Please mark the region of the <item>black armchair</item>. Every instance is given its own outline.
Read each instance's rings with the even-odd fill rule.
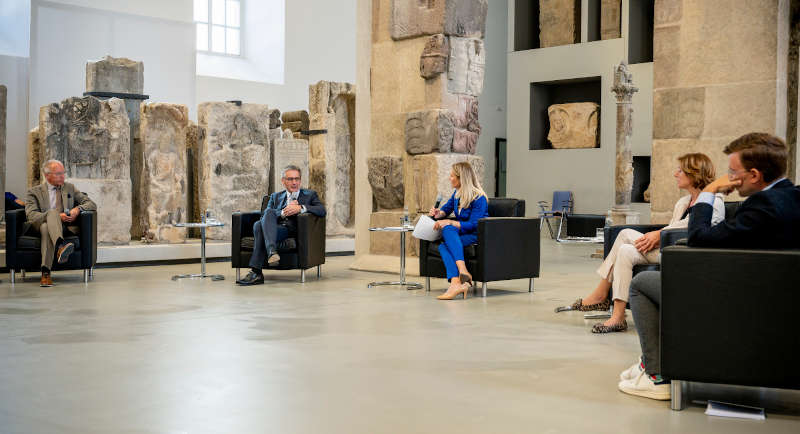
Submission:
[[[540,225],[539,218],[525,218],[525,201],[507,198],[489,198],[488,217],[478,221],[478,243],[465,247],[465,263],[475,282],[482,282],[482,294],[485,298],[487,291],[487,282],[492,281],[529,278],[529,292],[533,291],[533,278],[539,277],[540,261]],[[440,241],[432,242],[420,240],[419,256],[420,262],[420,275],[426,277],[426,289],[430,292],[430,277],[446,278],[446,270],[438,250]]]
[[[325,218],[306,213],[297,216],[297,234],[296,238],[286,240],[278,244],[277,249],[281,259],[278,265],[268,267],[266,263],[262,266],[266,268],[286,270],[301,269],[301,281],[305,283],[305,271],[310,268],[317,267],[317,278],[321,277],[321,265],[325,263],[326,223]],[[254,245],[253,224],[261,218],[261,213],[257,211],[250,212],[234,212],[232,216],[231,261],[232,267],[236,269],[237,280],[240,279],[240,269],[249,267]],[[261,207],[263,212],[267,204],[268,196],[264,196]]]
[[[800,300],[795,274],[800,267],[800,250],[758,250],[691,248],[683,246],[671,246],[662,251],[661,279],[662,289],[660,312],[661,374],[672,380],[672,410],[680,410],[686,405],[685,381],[789,389],[800,389],[800,372],[796,369],[800,339],[789,319],[794,317]]]
[[[21,271],[29,271],[33,272],[41,270],[41,238],[37,230],[26,224],[26,215],[23,209],[6,211],[6,264],[9,270],[12,284],[15,284],[15,273]],[[84,283],[88,281],[97,260],[97,215],[95,211],[82,211],[77,220],[77,226],[81,229],[78,235],[65,231],[64,236],[65,241],[73,243],[76,249],[65,264],[53,264],[53,271],[83,269]]]

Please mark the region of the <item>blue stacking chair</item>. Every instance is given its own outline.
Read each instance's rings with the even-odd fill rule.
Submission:
[[[541,209],[539,213],[540,223],[540,230],[542,224],[546,222],[552,239],[557,237],[549,220],[557,217],[562,219],[564,214],[572,213],[573,203],[573,195],[571,191],[554,191],[552,201],[549,205],[547,201],[539,201],[538,204]]]

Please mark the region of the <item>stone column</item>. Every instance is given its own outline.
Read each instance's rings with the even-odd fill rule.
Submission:
[[[628,69],[626,62],[623,61],[615,67],[614,83],[611,89],[615,95],[617,106],[616,129],[615,187],[615,202],[611,212],[615,224],[625,224],[625,215],[630,211],[633,176],[632,155],[630,139],[632,134],[632,95],[639,90],[633,85],[632,76]]]
[[[787,131],[787,85],[789,49],[789,2],[780,1],[744,2],[733,0],[657,0],[654,8],[653,119],[653,141],[651,172],[651,222],[664,223],[669,221],[675,203],[683,193],[678,189],[672,176],[677,166],[677,156],[692,152],[703,152],[714,162],[717,176],[726,174],[728,161],[722,150],[732,140],[748,132],[767,132],[786,139]],[[735,194],[725,200],[738,200]]]

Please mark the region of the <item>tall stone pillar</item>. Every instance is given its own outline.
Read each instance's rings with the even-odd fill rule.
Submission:
[[[732,140],[748,132],[767,132],[785,139],[787,130],[787,96],[789,41],[789,1],[688,0],[656,0],[654,12],[654,49],[653,142],[651,166],[651,222],[664,223],[669,221],[675,203],[681,195],[672,176],[677,166],[677,157],[688,152],[703,152],[714,161],[717,176],[727,173],[728,160],[721,150]]]
[[[375,0],[372,4],[371,92],[370,97],[371,125],[368,179],[373,191],[373,213],[370,219],[370,226],[395,226],[400,224],[404,208],[408,209],[411,219],[430,208],[438,195],[448,195],[453,192],[442,183],[454,162],[470,161],[483,177],[483,160],[475,155],[480,126],[478,122],[478,96],[482,93],[485,62],[484,32],[488,4],[486,0],[450,0],[421,2],[416,0]],[[371,233],[370,253],[374,255],[399,255],[399,243],[396,234]],[[406,251],[415,253],[415,242]]]
[[[633,109],[632,104],[632,95],[639,90],[633,84],[632,75],[628,69],[626,62],[623,61],[615,67],[614,83],[611,89],[615,95],[617,107],[616,120],[616,147],[615,170],[615,201],[612,211],[612,218],[615,224],[624,224],[626,215],[630,210],[633,179],[633,172],[631,142]]]

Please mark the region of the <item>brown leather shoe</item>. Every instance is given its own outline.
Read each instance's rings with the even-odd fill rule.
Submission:
[[[66,243],[58,249],[57,253],[58,263],[61,264],[68,262],[69,257],[74,250],[74,243]]]
[[[50,287],[54,286],[51,276],[49,273],[42,273],[42,275],[40,281],[40,286],[43,287]]]

